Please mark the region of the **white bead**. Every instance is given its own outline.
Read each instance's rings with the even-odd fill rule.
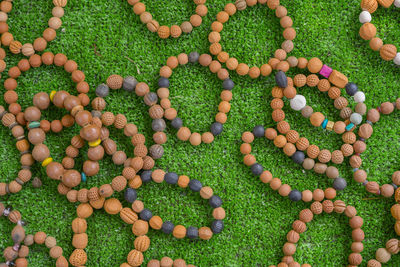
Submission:
[[[357,103],[363,103],[365,100],[365,94],[361,91],[359,91],[355,93],[354,96],[354,101]]]
[[[356,113],[352,113],[350,117],[350,120],[353,124],[358,125],[362,122],[362,116],[360,114]]]
[[[305,107],[306,105],[306,100],[304,96],[302,95],[296,95],[295,97],[290,100],[290,105],[293,110],[299,111]]]
[[[371,22],[372,18],[370,13],[367,11],[362,11],[359,16],[359,19],[360,23],[364,23],[362,24],[369,22]]]
[[[400,65],[400,52],[398,52],[393,60],[396,65]]]
[[[400,0],[395,0],[394,3],[395,7],[399,8],[400,6]]]

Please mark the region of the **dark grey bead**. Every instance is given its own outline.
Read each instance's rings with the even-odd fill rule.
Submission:
[[[144,101],[146,105],[151,106],[157,103],[158,99],[158,98],[157,94],[153,92],[151,92],[147,93],[144,97]]]
[[[124,194],[124,196],[125,200],[129,203],[133,203],[137,198],[137,191],[135,189],[131,188],[127,188]]]
[[[154,159],[158,159],[162,157],[164,153],[164,149],[161,145],[157,144],[152,145],[149,149],[149,152],[150,156]]]
[[[123,89],[128,92],[130,92],[134,91],[135,88],[138,83],[138,81],[132,76],[128,76],[124,78],[123,83]]]
[[[151,181],[152,180],[151,175],[152,175],[152,171],[150,170],[146,170],[148,171],[143,171],[140,176],[143,183],[146,183]]]
[[[252,173],[257,176],[261,175],[263,171],[263,169],[262,165],[261,165],[257,163],[256,163],[252,165],[251,168]]]
[[[286,74],[282,71],[278,71],[275,76],[275,80],[278,86],[278,87],[285,88],[286,88],[288,84]]]
[[[222,124],[218,122],[214,122],[211,126],[210,129],[211,133],[215,136],[220,135],[223,130],[223,124]]]
[[[292,160],[296,163],[298,164],[302,164],[305,158],[305,156],[304,152],[300,151],[296,151],[292,156]]]
[[[235,85],[233,81],[229,78],[228,78],[224,80],[223,83],[223,88],[226,90],[231,90],[233,89]]]
[[[162,225],[162,229],[161,227],[162,232],[164,232],[166,234],[170,234],[172,233],[174,228],[174,224],[173,223],[169,221],[165,221]]]
[[[334,179],[333,186],[336,190],[340,191],[345,189],[347,185],[347,181],[344,178],[338,177]]]
[[[195,239],[198,238],[198,228],[191,226],[187,228],[186,236],[191,239]]]
[[[172,128],[173,126],[176,129],[180,129],[182,127],[183,123],[181,118],[177,117],[171,121]]]
[[[216,208],[221,206],[222,205],[222,201],[220,197],[216,195],[214,195],[209,199],[209,203],[212,208]]]
[[[189,188],[193,191],[198,192],[200,191],[202,187],[202,183],[199,181],[195,179],[191,179],[193,180],[190,180],[189,184]]]
[[[264,137],[265,131],[264,127],[262,125],[258,125],[253,128],[253,133],[255,137]]]
[[[354,95],[358,90],[358,86],[354,83],[351,82],[349,83],[345,86],[346,92],[348,95],[353,96],[354,96]]]
[[[140,218],[143,220],[148,221],[153,217],[152,212],[148,209],[144,208],[146,209],[143,209],[140,213]]]
[[[170,84],[169,81],[169,79],[164,77],[160,77],[158,81],[158,86],[161,88],[168,88]]]
[[[102,83],[103,84],[98,85],[95,91],[95,92],[98,97],[102,97],[103,98],[107,96],[108,96],[109,92],[109,88],[106,84]]]
[[[302,198],[302,193],[299,191],[295,189],[296,190],[292,190],[289,194],[289,199],[292,201],[296,202],[301,200]]]
[[[40,179],[37,177],[35,177],[32,182],[33,187],[36,188],[40,188],[42,186],[42,182],[41,179]]]
[[[169,172],[165,174],[164,179],[167,182],[165,183],[171,184],[175,184],[177,183],[179,178],[177,174],[174,172]]]
[[[160,132],[164,131],[166,127],[166,123],[165,123],[164,119],[154,119],[152,122],[152,127],[153,131],[157,132],[160,131]]]
[[[211,229],[214,234],[216,234],[221,233],[224,228],[224,224],[222,220],[214,220],[211,225]]]
[[[191,52],[188,56],[188,60],[190,63],[194,63],[198,61],[199,57],[200,56],[198,52]]]
[[[93,110],[92,109],[91,114],[93,117],[101,118],[102,113],[100,112],[102,111],[97,110]]]

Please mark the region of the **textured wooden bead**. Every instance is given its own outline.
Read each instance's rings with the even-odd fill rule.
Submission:
[[[361,7],[363,10],[367,10],[371,14],[375,12],[378,6],[378,2],[375,0],[362,0],[361,3]]]
[[[145,235],[141,236],[140,236],[135,239],[134,244],[135,249],[142,252],[146,251],[149,248],[150,244],[150,239]]]
[[[386,263],[390,260],[391,256],[391,254],[384,248],[379,248],[376,252],[376,254],[375,255],[377,260],[382,263]]]
[[[204,240],[208,240],[212,238],[213,233],[209,227],[202,227],[200,228],[199,229],[199,235],[200,239]]]
[[[394,0],[377,0],[379,4],[385,8],[388,8],[393,4]]]
[[[69,262],[74,266],[81,266],[85,264],[87,260],[87,256],[86,252],[82,249],[75,249],[71,255],[69,259]]]
[[[104,204],[104,208],[107,213],[114,215],[114,214],[118,214],[122,209],[122,205],[120,201],[118,199],[114,198],[109,198],[111,199],[107,199]]]
[[[132,229],[133,234],[137,236],[141,236],[147,234],[148,230],[148,222],[142,220],[138,220],[133,224]]]
[[[384,45],[383,45],[379,51],[380,51],[380,54],[381,58],[385,60],[385,61],[389,61],[394,59],[396,55],[397,51],[397,47],[391,44],[386,44]]]
[[[72,241],[73,248],[74,247],[78,249],[85,249],[87,247],[88,241],[88,235],[86,233],[83,233],[79,234],[74,234]]]
[[[78,234],[86,232],[87,227],[87,223],[85,219],[81,218],[75,218],[72,222],[72,229],[75,234]]]
[[[312,114],[310,118],[310,121],[313,126],[318,127],[321,125],[325,118],[325,117],[322,113],[318,112],[316,112]]]
[[[397,254],[399,251],[399,240],[397,239],[391,239],[386,242],[386,249],[389,253],[393,254]]]

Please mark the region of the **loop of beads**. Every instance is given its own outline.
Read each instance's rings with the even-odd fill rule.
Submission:
[[[144,3],[140,2],[140,0],[128,0],[128,3],[133,6],[133,12],[140,17],[141,22],[146,25],[148,30],[151,32],[157,32],[160,38],[165,39],[170,37],[176,38],[180,37],[182,33],[189,33],[193,31],[193,27],[199,27],[202,23],[202,17],[206,16],[208,12],[206,5],[205,7],[206,0],[193,0],[196,5],[196,13],[191,16],[189,21],[184,21],[180,26],[176,25],[168,26],[162,25],[161,27],[158,22],[159,21],[154,20],[152,16],[149,12],[146,12],[146,7]]]
[[[236,0],[235,4],[231,3],[226,4],[224,11],[222,11],[217,14],[216,21],[212,23],[211,27],[212,31],[209,35],[208,39],[211,44],[209,50],[211,54],[217,56],[218,61],[225,64],[229,70],[235,70],[240,75],[248,75],[252,78],[257,78],[260,76],[269,76],[274,68],[286,72],[296,60],[292,58],[285,61],[287,54],[293,50],[293,41],[296,36],[296,30],[292,27],[293,23],[292,19],[287,15],[287,11],[284,6],[280,5],[279,1],[263,0],[259,0],[258,3],[267,5],[270,9],[275,10],[275,14],[280,20],[280,25],[284,28],[283,35],[285,40],[282,44],[281,49],[277,49],[273,58],[272,58],[265,64],[260,67],[254,66],[250,68],[246,63],[239,63],[237,59],[233,57],[230,57],[228,53],[224,51],[220,43],[222,39],[220,34],[223,29],[223,24],[227,22],[231,16],[233,16],[237,11],[241,11],[247,8],[247,6],[253,6],[257,4],[257,1]]]

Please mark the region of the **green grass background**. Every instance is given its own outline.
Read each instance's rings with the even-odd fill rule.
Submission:
[[[250,130],[257,124],[272,126],[270,103],[274,79],[270,77],[253,80],[232,74],[232,78],[237,85],[233,91],[232,107],[223,134],[212,144],[195,147],[177,140],[175,130],[169,127],[167,131],[169,140],[165,146],[165,156],[156,162],[156,166],[195,178],[212,187],[223,200],[227,215],[224,232],[208,241],[177,240],[158,231],[150,230],[151,247],[145,254],[145,263],[154,258],[160,259],[164,256],[183,259],[198,266],[266,266],[279,263],[283,255],[281,248],[285,242],[287,233],[300,210],[310,207],[308,203],[294,203],[275,192],[255,178],[244,164],[239,150],[242,132]],[[184,35],[178,39],[161,40],[156,34],[150,33],[133,12],[127,2],[122,0],[96,0],[88,1],[70,0],[65,10],[62,28],[57,31],[57,39],[49,44],[47,51],[61,52],[77,62],[84,72],[91,87],[90,97],[94,97],[94,88],[111,74],[134,75],[138,80],[149,83],[152,91],[156,90],[159,69],[169,56],[196,51],[206,54],[209,45],[207,37],[216,15],[228,1],[208,1],[209,14],[203,19],[203,24],[189,35]],[[318,1],[306,0],[283,0],[282,4],[286,6],[297,30],[293,56],[319,57],[330,66],[344,73],[366,93],[368,108],[375,107],[384,101],[394,101],[399,95],[399,69],[391,62],[384,62],[359,36],[359,0]],[[75,218],[75,206],[57,193],[57,182],[47,178],[43,168],[35,164],[33,175],[42,178],[43,186],[36,190],[28,183],[20,193],[1,200],[20,210],[28,223],[27,232],[44,231],[57,239],[67,258],[72,251],[70,222]],[[266,62],[283,41],[282,30],[274,13],[265,6],[258,5],[238,13],[224,25],[222,46],[233,56],[246,63],[260,65]],[[214,74],[197,65],[177,68],[171,79],[171,100],[185,124],[193,130],[204,132],[214,120],[222,84]],[[318,215],[301,236],[294,259],[301,263],[309,263],[315,266],[345,266],[350,252],[351,232],[347,219],[343,214]],[[340,168],[341,175],[348,180],[348,189],[336,197],[355,207],[364,219],[365,242],[363,266],[387,240],[396,236],[389,209],[395,200],[372,196],[352,180],[352,173],[347,161]],[[198,194],[164,184],[158,185],[151,183],[138,190],[139,198],[156,214],[177,224],[200,226],[211,224],[211,208]],[[88,221],[88,266],[117,266],[126,261],[126,256],[133,247],[134,237],[129,227],[117,216],[109,216],[103,211],[96,211]],[[399,169],[400,157],[398,151],[400,143],[399,111],[375,124],[373,137],[368,142],[368,150],[363,156],[364,166],[370,175],[369,179],[382,183],[390,182],[392,173]],[[329,187],[331,183],[326,177],[305,171],[290,160],[267,139],[255,141],[254,151],[258,161],[283,181],[300,190]],[[21,1],[14,1],[14,7],[9,17],[10,30],[20,42],[32,42],[44,30],[51,15],[52,1]],[[45,66],[25,73],[19,79],[18,93],[23,107],[31,106],[33,94],[41,91],[64,90],[74,92],[72,80],[61,68]],[[107,100],[107,110],[126,114],[129,121],[135,123],[151,144],[151,122],[142,99],[122,91],[112,91]],[[194,12],[195,5],[189,0],[143,1],[160,24],[179,24]],[[293,127],[315,144],[332,150],[340,148],[341,140],[337,135],[311,126],[300,114],[290,111],[287,116]],[[14,139],[8,129],[0,126],[0,138],[4,142],[0,149],[0,182],[9,182],[16,176],[20,166]],[[388,9],[379,8],[373,18],[383,42],[397,44],[400,39],[399,11],[392,7]],[[340,118],[326,94],[305,87],[301,91],[313,108],[326,114],[333,120]],[[79,132],[76,126],[57,134],[49,134],[46,141],[54,158],[60,162],[71,137]],[[108,156],[101,164],[101,173],[87,181],[87,187],[100,186],[121,173],[123,168],[114,166]],[[54,260],[49,257],[46,247],[34,245],[28,258],[32,266],[54,266]],[[11,224],[3,218],[0,222],[0,248],[13,244],[10,236]],[[118,142],[118,147],[133,155],[129,139],[113,129],[111,134]],[[44,113],[44,118],[60,119],[64,112],[53,107]],[[7,54],[7,71],[23,57]],[[387,266],[400,266],[400,258],[395,256]],[[79,169],[86,156],[84,152],[75,165]],[[297,74],[300,70],[291,70],[291,75]],[[5,71],[1,83],[7,77]]]

